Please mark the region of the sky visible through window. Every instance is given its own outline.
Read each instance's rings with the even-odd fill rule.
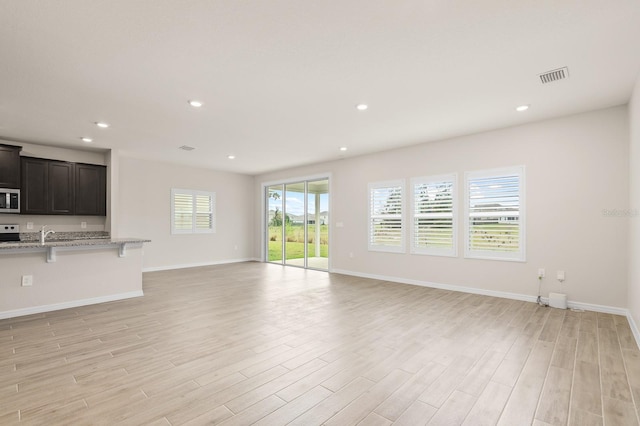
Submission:
[[[299,216],[304,214],[304,193],[288,191],[286,199],[286,214],[293,215]],[[282,191],[272,191],[278,194],[277,200],[272,197],[269,198],[269,210],[272,211],[276,210],[276,206],[281,212],[282,208]],[[323,212],[328,211],[328,194],[320,194],[320,211]],[[315,194],[310,194],[308,201],[308,210],[311,215],[315,212]]]

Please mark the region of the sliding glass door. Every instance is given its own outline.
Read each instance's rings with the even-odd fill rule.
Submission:
[[[266,260],[270,262],[300,267],[324,270],[328,270],[329,266],[329,183],[328,179],[319,179],[271,185],[265,189],[266,205],[265,219],[266,223]]]

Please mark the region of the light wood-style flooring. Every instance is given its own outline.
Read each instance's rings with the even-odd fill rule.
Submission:
[[[179,425],[221,424],[226,425],[460,425],[637,425],[640,396],[640,355],[625,317],[589,312],[580,313],[541,307],[535,304],[260,263],[237,264],[149,273],[144,275],[145,297],[0,321],[0,424],[80,425],[84,424]]]

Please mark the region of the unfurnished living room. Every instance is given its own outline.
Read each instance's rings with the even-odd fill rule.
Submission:
[[[522,1],[98,0],[1,0],[0,5],[0,425],[14,425],[482,425],[640,425],[640,0]]]

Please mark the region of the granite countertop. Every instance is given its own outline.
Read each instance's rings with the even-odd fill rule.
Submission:
[[[63,247],[73,247],[128,244],[143,243],[150,242],[150,240],[141,238],[111,238],[106,232],[62,232],[48,235],[44,245],[40,244],[38,231],[29,233],[20,233],[21,242],[0,242],[0,250],[36,248]]]

